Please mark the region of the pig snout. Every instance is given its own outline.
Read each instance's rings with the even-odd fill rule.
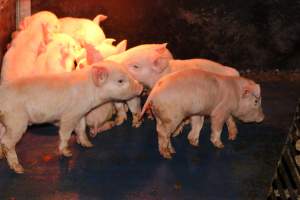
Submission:
[[[260,111],[257,116],[256,121],[258,123],[262,122],[264,120],[265,116],[263,112],[264,111]]]
[[[135,80],[133,84],[133,89],[138,96],[141,95],[142,91],[143,91],[143,87],[139,82]]]

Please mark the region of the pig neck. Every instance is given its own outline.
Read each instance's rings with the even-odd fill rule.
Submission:
[[[110,101],[111,100],[106,94],[105,96],[105,92],[99,92],[102,90],[94,84],[91,78],[88,80],[91,81],[91,84],[89,84],[90,86],[86,95],[90,95],[86,97],[90,97],[90,109],[94,108],[103,104]]]
[[[75,102],[77,102],[76,97],[78,98],[76,93],[80,93],[79,94],[81,98],[78,99],[79,102],[86,102],[83,104],[87,105],[86,109],[89,110],[99,105],[108,101],[109,101],[109,99],[103,92],[99,92],[102,90],[100,88],[95,85],[92,76],[92,72],[89,68],[85,73],[84,70],[80,70],[75,72],[72,72],[69,74],[74,73],[74,75],[69,76],[69,80],[65,79],[65,84],[67,80],[71,86],[72,90],[74,94]]]
[[[161,78],[162,77],[169,74],[173,72],[175,72],[172,68],[172,62],[175,60],[169,60],[167,64],[167,66],[163,71],[161,74],[162,74]]]
[[[152,89],[158,80],[163,77],[173,72],[174,72],[172,68],[171,61],[170,59],[167,64],[167,66],[162,72],[158,73],[156,77],[152,77],[153,81],[148,85],[146,86],[149,87],[149,85],[151,89]]]

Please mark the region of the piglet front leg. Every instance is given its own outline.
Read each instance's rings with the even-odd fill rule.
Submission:
[[[78,125],[76,126],[75,131],[75,132],[77,136],[77,143],[84,147],[91,148],[89,147],[93,147],[93,145],[89,140],[86,133],[86,122],[84,116],[80,121]]]
[[[235,122],[232,116],[229,116],[229,117],[226,122],[228,130],[229,135],[228,138],[230,140],[235,140],[237,136],[238,130],[236,126]]]
[[[132,100],[127,101],[127,106],[128,104],[129,109],[131,112],[133,117],[132,126],[133,127],[137,128],[140,127],[140,126],[142,122],[140,119],[141,109],[141,101],[139,97],[135,97],[135,98],[130,99]]]
[[[190,118],[191,120],[191,130],[188,135],[188,139],[190,144],[194,146],[198,146],[199,142],[199,138],[201,130],[203,126],[204,120],[204,116],[200,116],[196,115]]]
[[[127,108],[125,104],[123,103],[114,103],[116,110],[116,115],[117,115],[115,120],[115,124],[118,126],[122,124],[127,118]]]
[[[78,131],[82,129],[83,122],[81,120],[83,119],[72,119],[65,117],[60,120],[59,137],[59,154],[60,154],[66,157],[71,157],[72,155],[72,153],[68,146],[68,143],[70,139],[72,133],[76,126],[77,131],[76,131],[78,135],[79,133]]]
[[[210,140],[214,145],[215,147],[219,148],[223,148],[224,146],[221,140],[221,135],[224,124],[226,120],[226,118],[224,112],[215,110],[212,115],[211,118],[211,131],[212,131]]]

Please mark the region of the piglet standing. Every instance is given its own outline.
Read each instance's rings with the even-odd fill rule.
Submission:
[[[48,122],[58,122],[60,142],[59,143],[59,153],[68,157],[72,155],[68,147],[68,142],[74,130],[77,135],[77,142],[86,147],[92,146],[86,135],[85,115],[92,109],[109,101],[120,100],[126,100],[140,94],[143,88],[139,83],[132,78],[122,65],[109,61],[94,63],[90,68],[77,71],[55,74],[42,75],[20,79],[0,85],[0,112],[1,114],[0,141],[1,146],[0,151],[0,158],[5,156],[11,169],[18,173],[24,173],[23,167],[19,163],[15,149],[15,146],[25,132],[29,124],[38,124]]]
[[[261,106],[261,95],[260,86],[251,80],[241,77],[233,77],[223,76],[196,69],[191,69],[173,73],[164,77],[157,82],[151,92],[142,110],[142,115],[148,107],[150,107],[157,121],[157,126],[159,149],[161,155],[166,158],[170,159],[175,151],[171,144],[170,137],[183,120],[188,117],[197,117],[200,122],[197,129],[189,133],[188,138],[191,144],[198,143],[200,131],[203,125],[205,114],[211,117],[211,141],[216,147],[221,148],[223,147],[220,137],[224,123],[228,120],[231,115],[245,122],[260,122],[265,118]]]

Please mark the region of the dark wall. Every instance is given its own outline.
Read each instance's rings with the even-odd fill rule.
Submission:
[[[247,0],[176,0],[63,0],[32,0],[32,6],[33,12],[44,10],[54,11],[59,17],[68,16],[85,17],[92,18],[100,13],[108,15],[109,19],[101,25],[108,36],[119,40],[127,38],[129,42],[129,47],[144,43],[168,42],[171,50],[177,58],[185,58],[202,57],[215,60],[230,66],[234,66],[240,69],[251,68],[258,68],[262,69],[275,68],[283,69],[300,68],[300,0]]]
[[[16,12],[15,13],[16,1],[14,0],[0,0],[0,67],[1,65],[3,56],[6,50],[6,46],[7,44],[10,40],[10,34],[15,30]]]

